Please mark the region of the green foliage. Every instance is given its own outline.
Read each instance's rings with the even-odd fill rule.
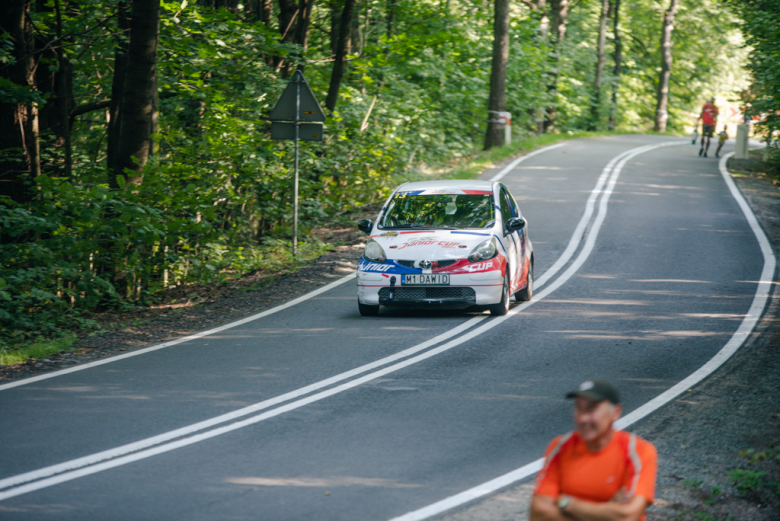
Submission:
[[[737,469],[733,469],[729,471],[729,479],[734,485],[737,490],[744,494],[762,489],[766,486],[766,481],[764,477],[767,473],[766,471]]]
[[[44,175],[34,180],[35,200],[29,204],[0,203],[0,223],[4,232],[0,263],[0,340],[10,345],[92,327],[86,316],[96,310],[147,305],[166,285],[224,281],[252,270],[282,270],[306,261],[329,247],[314,241],[299,241],[300,255],[293,260],[288,249],[292,226],[293,143],[270,140],[268,115],[286,84],[285,66],[305,66],[305,75],[317,98],[324,101],[331,75],[330,3],[316,2],[307,49],[281,42],[275,16],[268,27],[239,12],[212,8],[193,2],[162,2],[158,67],[159,115],[152,154],[140,184],[124,184],[113,192],[106,184],[106,112],[96,110],[79,116],[73,124],[73,177],[60,180],[63,155],[53,135],[43,136]],[[553,70],[551,41],[541,38],[540,15],[519,2],[512,4],[506,109],[513,114],[514,145],[480,153],[485,130],[493,35],[492,10],[470,0],[400,0],[393,3],[392,31],[388,26],[387,1],[368,0],[358,3],[356,31],[335,113],[328,115],[324,142],[300,143],[300,228],[303,234],[360,207],[383,200],[395,186],[407,180],[434,177],[465,178],[512,154],[549,143],[555,136],[531,137],[540,108],[557,108],[556,131],[569,138],[591,124],[589,107],[596,56],[597,2],[579,2],[573,7],[557,70]],[[675,32],[675,69],[672,79],[670,125],[673,131],[682,127],[702,96],[737,70],[746,51],[740,51],[735,20],[714,0],[683,5]],[[116,28],[118,0],[84,0],[63,10],[64,56],[73,68],[74,101],[85,103],[110,98],[116,46],[128,38]],[[665,5],[658,0],[624,2],[621,26],[625,47],[625,74],[620,77],[618,123],[626,131],[648,126],[653,117],[660,17]],[[45,104],[41,92],[0,81],[0,96],[5,101]],[[54,34],[54,10],[34,8],[31,16],[40,35]],[[615,81],[608,58],[599,127],[605,126],[608,92]],[[12,62],[10,37],[0,34],[0,63]],[[53,74],[61,64],[49,54],[39,64],[40,71]],[[0,150],[3,157],[19,157],[19,149]],[[557,77],[557,91],[547,90],[552,77]]]
[[[50,339],[40,337],[36,340],[20,345],[16,344],[12,347],[0,340],[0,366],[15,365],[31,358],[36,359],[44,358],[57,353],[70,350],[76,339],[76,334],[66,333]]]
[[[748,114],[755,118],[757,130],[764,135],[771,147],[777,148],[776,142],[780,136],[780,71],[777,66],[780,49],[780,4],[773,0],[729,0],[729,3],[742,19],[742,29],[746,37],[746,43],[750,51],[750,59],[746,67],[752,74],[753,83],[749,92],[746,92],[745,101],[749,102]],[[780,159],[773,159],[771,164],[780,166]]]

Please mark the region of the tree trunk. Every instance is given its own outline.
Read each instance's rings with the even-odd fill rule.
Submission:
[[[547,76],[547,85],[546,89],[548,97],[551,102],[544,111],[543,132],[551,130],[555,126],[556,109],[555,100],[557,89],[557,80],[559,76],[559,70],[562,46],[566,31],[567,20],[571,4],[571,0],[551,0],[552,31],[554,38],[553,51],[551,54],[552,61],[550,71]]]
[[[617,93],[619,84],[619,80],[621,72],[622,45],[618,29],[619,21],[620,0],[614,0],[613,8],[613,15],[614,53],[614,80],[612,84],[612,93],[610,114],[609,123],[609,130],[614,130],[616,125],[617,107]]]
[[[387,39],[390,40],[393,34],[393,28],[395,9],[395,4],[397,0],[386,0],[386,31]]]
[[[278,0],[279,10],[278,19],[279,23],[280,41],[286,43],[290,43],[294,42],[297,31],[297,25],[300,19],[299,4],[298,0]],[[291,71],[290,62],[289,58],[279,57],[274,57],[274,68],[280,69],[283,77],[288,77]]]
[[[326,107],[329,111],[334,112],[337,103],[339,90],[345,67],[345,61],[347,49],[351,34],[350,30],[352,22],[355,0],[345,0],[344,5],[339,17],[340,21],[339,25],[337,45],[328,92],[326,99]]]
[[[299,20],[296,25],[296,29],[294,37],[294,42],[301,46],[304,56],[308,46],[308,41],[313,7],[315,0],[300,0],[298,9],[299,13]]]
[[[493,47],[489,98],[488,105],[488,119],[484,145],[484,150],[503,145],[504,141],[504,128],[499,123],[499,112],[505,111],[506,105],[506,94],[505,89],[509,48],[509,0],[495,0],[494,21],[494,42]]]
[[[669,80],[672,64],[671,41],[671,36],[674,26],[674,20],[678,4],[678,0],[671,0],[669,9],[666,11],[662,25],[661,48],[661,69],[657,92],[657,104],[654,130],[660,132],[664,132],[666,128],[668,116],[667,108],[668,106]]]
[[[352,23],[350,33],[350,54],[358,55],[362,53],[363,39],[360,23],[360,10],[359,8],[360,0],[355,0],[355,6],[353,10]]]
[[[119,186],[116,179],[116,160],[118,156],[120,137],[121,109],[124,92],[129,44],[130,19],[128,13],[129,5],[123,0],[117,6],[117,28],[119,33],[117,37],[112,85],[111,99],[109,108],[107,136],[107,167],[109,186],[116,190]]]
[[[119,147],[114,172],[116,177],[123,176],[128,182],[140,185],[142,170],[148,159],[150,151],[150,136],[154,112],[154,87],[156,83],[156,69],[159,23],[160,0],[133,0],[130,27],[130,39],[127,57],[127,65],[125,83],[120,111]]]
[[[12,55],[16,62],[0,67],[0,75],[18,87],[18,92],[13,92],[10,96],[12,100],[0,103],[0,150],[15,149],[19,150],[19,154],[5,155],[0,160],[0,195],[9,197],[18,202],[28,202],[32,194],[24,180],[24,176],[37,177],[40,173],[40,152],[38,134],[38,107],[32,100],[35,95],[34,71],[36,67],[29,13],[30,9],[29,0],[9,0],[0,12],[0,32],[7,32],[14,43]]]
[[[596,130],[600,127],[599,123],[600,117],[601,95],[602,78],[605,62],[606,30],[607,24],[607,17],[609,9],[609,0],[601,0],[602,5],[601,7],[599,31],[597,46],[597,61],[591,103],[591,118],[589,130]]]

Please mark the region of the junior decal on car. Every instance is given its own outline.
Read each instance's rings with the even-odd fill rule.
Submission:
[[[369,262],[361,262],[359,266],[359,270],[366,271],[380,272],[384,272],[388,270],[393,267],[391,264],[380,264]]]
[[[359,228],[370,236],[359,265],[357,277],[359,310],[362,315],[376,315],[381,306],[417,308],[489,309],[491,314],[502,315],[507,312],[512,294],[518,300],[531,300],[533,290],[533,249],[528,236],[527,225],[519,210],[516,202],[504,185],[488,181],[435,181],[404,184],[395,191],[383,206],[376,223],[366,219],[358,224]]]
[[[425,238],[416,239],[409,242],[406,242],[396,248],[400,250],[408,247],[427,246],[433,246],[443,248],[455,248],[459,246],[459,242],[446,241],[446,240],[441,241],[434,238],[425,237]]]

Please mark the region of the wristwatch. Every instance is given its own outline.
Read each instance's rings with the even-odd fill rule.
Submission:
[[[571,496],[567,495],[563,495],[558,501],[558,505],[559,509],[563,512],[565,512],[566,508],[570,502],[571,498]]]

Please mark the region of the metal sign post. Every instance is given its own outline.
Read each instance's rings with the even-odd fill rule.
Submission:
[[[293,255],[297,255],[298,202],[299,180],[299,141],[322,141],[323,126],[321,122],[325,121],[324,113],[307,83],[301,71],[296,71],[270,115],[272,139],[295,141],[294,165],[294,177],[293,228],[292,249]]]

